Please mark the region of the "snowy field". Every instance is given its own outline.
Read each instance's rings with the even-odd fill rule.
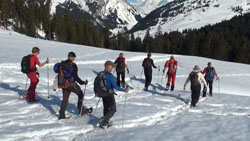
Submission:
[[[58,121],[58,113],[62,98],[62,91],[52,92],[52,85],[55,75],[52,69],[54,64],[66,59],[68,51],[75,51],[77,56],[76,60],[79,70],[79,75],[83,80],[88,79],[89,83],[86,91],[84,105],[95,107],[99,98],[94,98],[93,87],[93,81],[97,73],[104,69],[103,65],[106,60],[114,60],[121,51],[115,51],[96,48],[35,39],[18,34],[0,29],[0,112],[0,132],[1,140],[21,140],[26,141],[31,140],[40,141],[67,141],[71,140],[78,141],[98,140],[129,141],[143,141],[147,140],[154,141],[177,141],[181,140],[190,141],[196,141],[250,140],[250,96],[250,66],[242,64],[218,61],[205,58],[186,56],[175,56],[179,63],[176,84],[176,91],[167,94],[163,92],[166,83],[166,79],[160,84],[162,72],[160,72],[159,78],[157,70],[153,70],[153,81],[148,92],[141,91],[144,85],[144,76],[140,78],[142,69],[141,64],[146,55],[145,53],[136,53],[124,52],[128,62],[132,81],[132,85],[127,74],[126,78],[126,82],[132,87],[127,96],[124,125],[122,129],[122,121],[125,99],[125,94],[120,92],[116,95],[117,108],[117,112],[112,119],[114,126],[105,130],[94,128],[98,126],[98,120],[102,115],[102,101],[98,106],[97,110],[90,115],[83,117],[77,117],[77,109],[76,107],[77,97],[74,93],[70,97],[66,113],[67,116],[72,116],[72,119],[62,120]],[[184,82],[194,65],[198,65],[202,68],[206,67],[208,61],[212,62],[221,78],[220,82],[214,82],[214,97],[202,98],[195,109],[189,109],[190,95],[190,90],[186,91],[182,91]],[[40,103],[30,104],[25,101],[19,100],[19,96],[23,94],[25,88],[26,76],[20,72],[20,64],[21,58],[31,52],[31,47],[38,46],[41,50],[39,57],[40,61],[44,61],[47,57],[50,58],[49,73],[50,81],[50,99],[47,98],[47,65],[43,68],[38,68],[40,73],[40,81],[38,85],[36,98],[40,99]],[[152,54],[155,64],[162,67],[170,55],[166,54]],[[80,87],[84,90],[84,85]]]

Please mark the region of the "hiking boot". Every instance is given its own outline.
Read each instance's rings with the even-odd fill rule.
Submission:
[[[65,114],[60,114],[58,118],[58,120],[65,119],[66,119]]]
[[[99,122],[99,127],[104,129],[108,124],[109,122],[103,117],[102,117]]]
[[[125,83],[122,83],[122,88],[125,88]]]
[[[174,86],[172,84],[171,89],[171,91],[174,91]]]
[[[148,91],[148,88],[146,87],[142,90],[147,91]]]
[[[168,83],[166,86],[166,89],[164,90],[168,91],[170,86]]]
[[[87,114],[92,113],[93,109],[92,107],[88,108],[85,106],[82,107],[82,111],[81,113],[79,109],[79,114],[82,116]]]

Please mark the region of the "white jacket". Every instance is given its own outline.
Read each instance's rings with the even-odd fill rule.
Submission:
[[[203,83],[207,88],[208,86],[204,77],[202,73],[198,70],[194,70],[193,72],[198,72],[198,80],[201,85]],[[188,78],[187,78],[185,83],[184,86],[186,86],[190,80],[190,76],[189,74]]]

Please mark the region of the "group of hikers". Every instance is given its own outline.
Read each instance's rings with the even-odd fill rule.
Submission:
[[[125,71],[129,72],[128,65],[125,60],[123,53],[120,53],[118,58],[114,62],[110,61],[106,61],[104,65],[104,71],[101,72],[96,76],[94,84],[94,91],[96,96],[102,98],[103,104],[103,116],[99,122],[99,126],[102,128],[111,126],[110,120],[116,111],[116,104],[114,95],[115,95],[114,89],[120,91],[128,93],[129,89],[125,82]],[[69,52],[66,60],[61,62],[54,65],[54,71],[57,75],[54,83],[54,87],[62,88],[63,98],[60,108],[58,120],[68,118],[65,116],[65,112],[69,98],[71,92],[75,93],[78,97],[77,107],[80,116],[93,112],[93,107],[88,108],[82,104],[84,99],[85,92],[82,91],[79,85],[85,85],[85,89],[88,82],[88,80],[83,81],[78,75],[78,67],[74,62],[77,55],[73,52]],[[184,91],[188,82],[191,81],[191,89],[192,93],[191,98],[191,107],[195,107],[199,99],[201,91],[201,87],[202,83],[204,84],[203,95],[201,96],[205,97],[206,95],[208,84],[209,86],[209,95],[212,96],[213,94],[213,82],[215,78],[219,80],[219,78],[211,62],[209,62],[207,67],[203,71],[196,65],[193,70],[189,75],[184,85]],[[37,46],[32,49],[32,53],[24,57],[21,64],[22,68],[22,72],[26,73],[28,78],[30,79],[30,86],[26,98],[27,101],[32,103],[38,101],[35,97],[35,93],[36,87],[39,81],[38,76],[39,74],[37,70],[36,65],[42,67],[50,62],[48,58],[44,63],[40,63],[38,59],[37,55],[40,54],[40,50]],[[169,90],[174,91],[175,86],[175,82],[178,63],[172,55],[169,60],[164,64],[163,75],[168,68],[167,75],[168,79],[165,90],[168,91]],[[148,91],[148,87],[150,86],[152,79],[152,68],[158,69],[160,72],[160,66],[156,67],[150,53],[148,53],[146,58],[143,61],[142,66],[144,70],[145,80],[145,86],[143,90]],[[116,79],[113,75],[112,72],[114,68],[116,68],[117,75]]]

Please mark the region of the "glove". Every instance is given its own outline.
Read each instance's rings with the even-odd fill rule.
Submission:
[[[129,74],[129,69],[127,69],[127,73]]]
[[[165,69],[163,69],[163,73],[165,73]]]
[[[86,86],[88,84],[88,80],[87,79],[84,83]]]

